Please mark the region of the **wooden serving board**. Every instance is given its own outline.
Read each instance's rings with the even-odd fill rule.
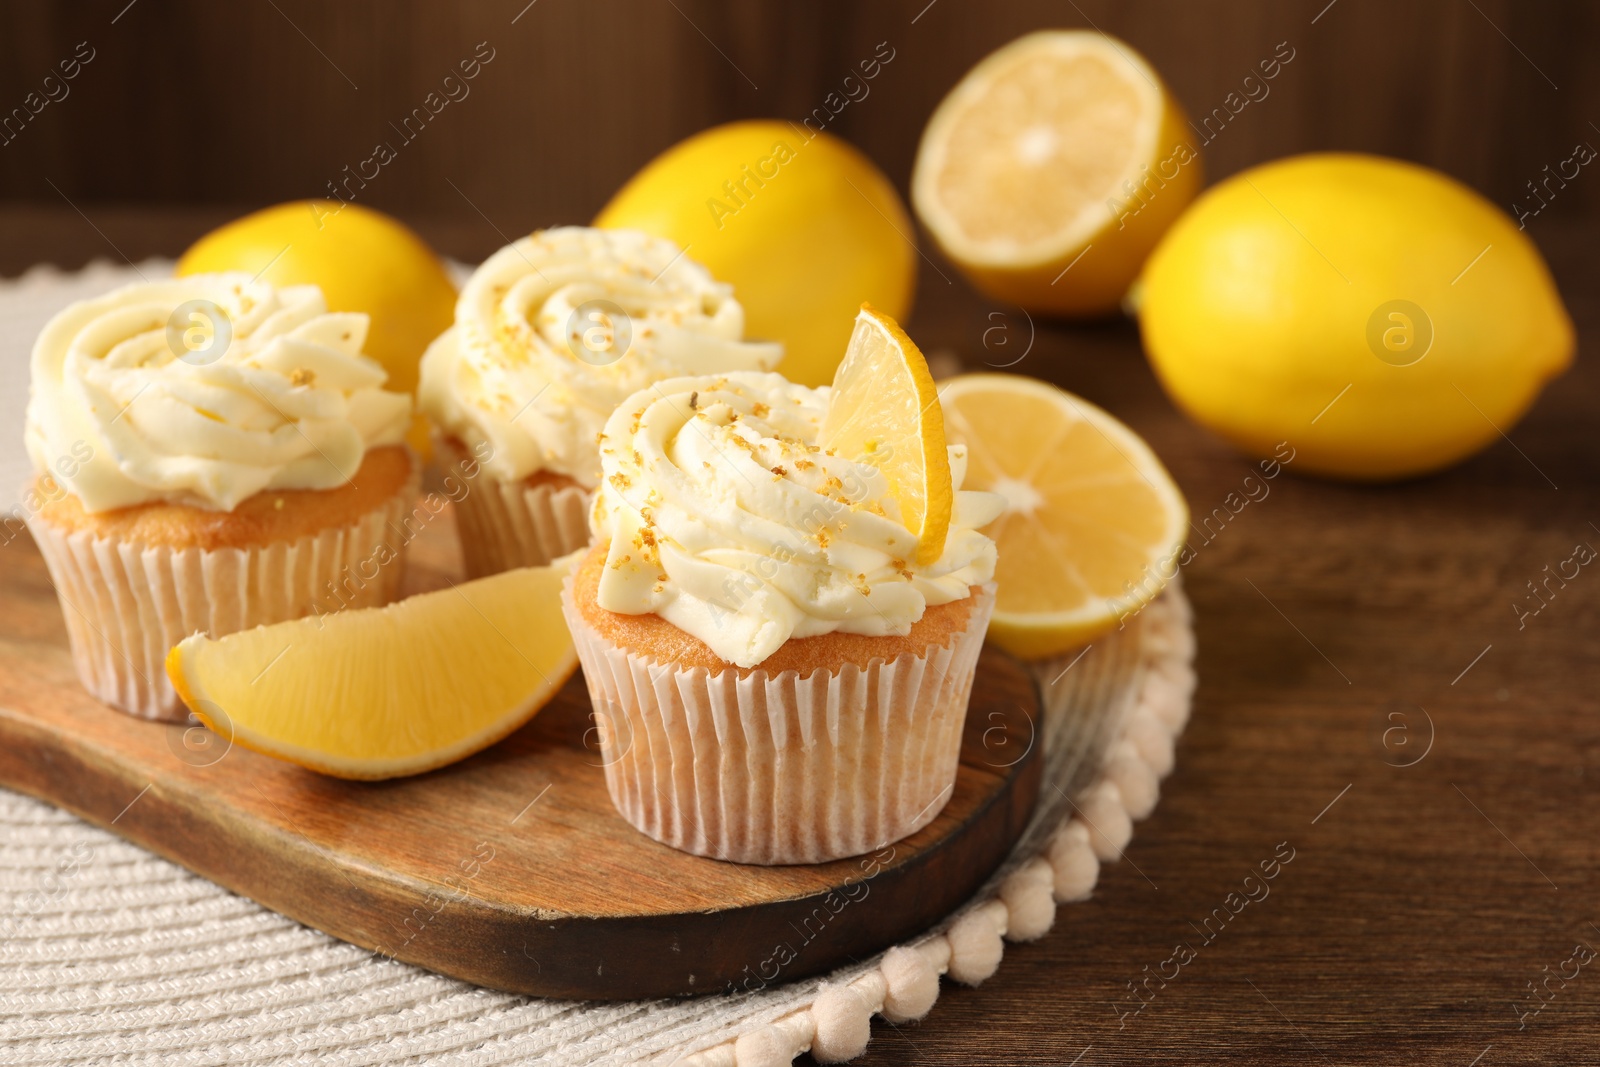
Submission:
[[[330,779],[243,749],[201,728],[139,721],[95,702],[76,682],[60,608],[41,557],[24,537],[0,549],[0,783],[50,801],[268,907],[343,940],[428,969],[502,990],[550,997],[629,999],[749,990],[826,971],[925,930],[969,897],[1002,860],[1027,823],[1040,787],[1038,687],[1021,665],[990,649],[983,653],[966,726],[958,778],[951,800],[930,826],[869,856],[810,866],[756,867],[698,858],[661,845],[632,829],[611,807],[581,674],[522,731],[470,759],[421,776],[373,784]],[[436,520],[412,546],[411,591],[435,587],[459,572],[452,523]]]

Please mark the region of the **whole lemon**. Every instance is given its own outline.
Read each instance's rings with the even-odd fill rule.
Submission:
[[[383,364],[389,376],[386,388],[413,393],[417,387],[419,359],[428,345],[453,322],[456,290],[437,254],[413,231],[389,215],[354,204],[323,200],[287,202],[241,217],[200,238],[177,262],[178,275],[243,270],[275,285],[316,284],[322,289],[330,310],[366,312],[371,320],[365,351]]]
[[[1208,190],[1157,246],[1143,273],[1139,315],[1145,348],[1168,393],[1191,416],[1247,452],[1265,456],[1285,442],[1294,450],[1294,470],[1360,480],[1396,479],[1441,469],[1474,454],[1508,430],[1530,407],[1544,383],[1571,364],[1574,328],[1537,248],[1504,213],[1461,183],[1419,165],[1359,154],[1312,154],[1285,159],[1244,171]]]
[[[861,303],[868,302],[897,320],[907,317],[913,300],[917,257],[910,218],[891,182],[866,156],[837,137],[780,120],[752,120],[727,124],[698,133],[656,157],[614,196],[594,221],[600,227],[637,229],[673,240],[721,281],[729,282],[746,312],[746,336],[783,342],[786,354],[779,369],[792,380],[814,386],[828,383],[843,356]]]

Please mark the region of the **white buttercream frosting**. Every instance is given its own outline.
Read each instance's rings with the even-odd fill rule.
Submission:
[[[737,373],[665,380],[626,399],[606,424],[600,451],[604,476],[591,518],[597,541],[609,541],[608,557],[597,595],[599,607],[625,614],[657,613],[738,667],[754,667],[788,640],[837,631],[876,636],[905,635],[928,607],[964,598],[993,575],[996,545],[979,530],[999,515],[1003,501],[993,494],[960,490],[967,462],[963,447],[950,448],[955,507],[942,554],[927,566],[915,563],[916,536],[903,524],[884,475],[871,465],[828,454],[816,445],[830,390],[794,385],[775,373]]]
[[[71,305],[51,319],[33,346],[25,439],[35,470],[52,475],[91,512],[162,500],[227,511],[257,492],[272,489],[328,489],[349,482],[370,447],[400,443],[410,422],[410,396],[383,390],[385,369],[361,352],[369,324],[364,313],[330,313],[316,286],[273,287],[242,274],[199,275],[129,286]]]
[[[539,232],[503,248],[479,267],[459,295],[454,325],[428,349],[422,364],[419,405],[441,430],[490,455],[485,465],[498,478],[511,482],[541,470],[565,475],[592,489],[601,477],[595,438],[620,400],[651,383],[673,375],[773,368],[783,353],[780,345],[743,342],[744,314],[729,285],[720,283],[673,242],[632,231],[565,227]]]

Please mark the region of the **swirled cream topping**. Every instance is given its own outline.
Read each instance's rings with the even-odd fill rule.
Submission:
[[[876,636],[905,635],[928,607],[964,598],[993,575],[997,549],[979,529],[998,517],[1003,501],[991,493],[959,491],[967,467],[964,447],[949,449],[956,502],[943,554],[928,566],[914,563],[916,536],[903,524],[883,473],[871,466],[832,455],[815,444],[831,390],[794,385],[777,374],[738,373],[669,379],[627,398],[606,424],[600,451],[604,476],[591,517],[597,540],[609,540],[608,558],[597,592],[600,607],[624,614],[656,613],[697,638],[730,663],[752,668],[789,639],[838,631]]]
[[[350,480],[370,447],[400,442],[410,421],[410,396],[383,390],[386,372],[362,351],[369,320],[363,313],[330,313],[316,286],[273,287],[243,274],[213,274],[134,284],[68,307],[51,319],[34,344],[25,437],[33,467],[62,483],[91,512],[155,501],[171,501],[226,511],[263,489],[332,489]]]
[[[481,264],[458,298],[455,324],[431,346],[422,363],[419,405],[437,427],[490,457],[485,464],[496,477],[510,482],[542,470],[565,475],[592,489],[601,475],[595,439],[619,401],[653,382],[676,375],[773,368],[782,354],[780,345],[743,342],[744,314],[729,285],[720,283],[673,242],[636,232],[569,227],[546,230],[514,242]]]

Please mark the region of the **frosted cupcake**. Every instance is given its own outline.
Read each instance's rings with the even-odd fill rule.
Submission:
[[[959,491],[966,454],[950,448],[955,505],[943,548],[929,564],[916,563],[918,539],[902,522],[885,478],[877,468],[830,454],[816,445],[830,390],[794,385],[774,373],[670,379],[627,399],[607,423],[600,452],[604,477],[593,511],[594,546],[574,574],[564,606],[605,738],[607,783],[618,812],[651,837],[689,852],[747,863],[810,863],[863,853],[910,834],[933,819],[951,795],[973,673],[993,603],[994,544],[977,529],[996,518],[1001,502],[990,494]]]
[[[419,405],[440,434],[446,463],[482,465],[457,513],[466,570],[474,578],[518,566],[540,565],[589,544],[588,509],[602,472],[595,440],[619,401],[658,380],[682,374],[773,368],[782,354],[780,345],[743,342],[744,315],[729,286],[718,282],[672,242],[635,232],[566,227],[535,233],[500,250],[476,271],[458,298],[455,324],[430,347],[422,362]]]
[[[405,541],[398,533],[415,491],[415,461],[401,442],[412,412],[409,396],[384,391],[385,371],[362,352],[368,316],[328,313],[320,290],[310,286],[275,288],[242,274],[219,274],[132,285],[64,309],[45,326],[33,349],[25,442],[37,475],[27,491],[28,521],[62,603],[77,671],[86,689],[107,703],[141,717],[178,720],[185,714],[162,665],[170,646],[197,630],[215,635],[347,606],[386,603],[397,593]]]

